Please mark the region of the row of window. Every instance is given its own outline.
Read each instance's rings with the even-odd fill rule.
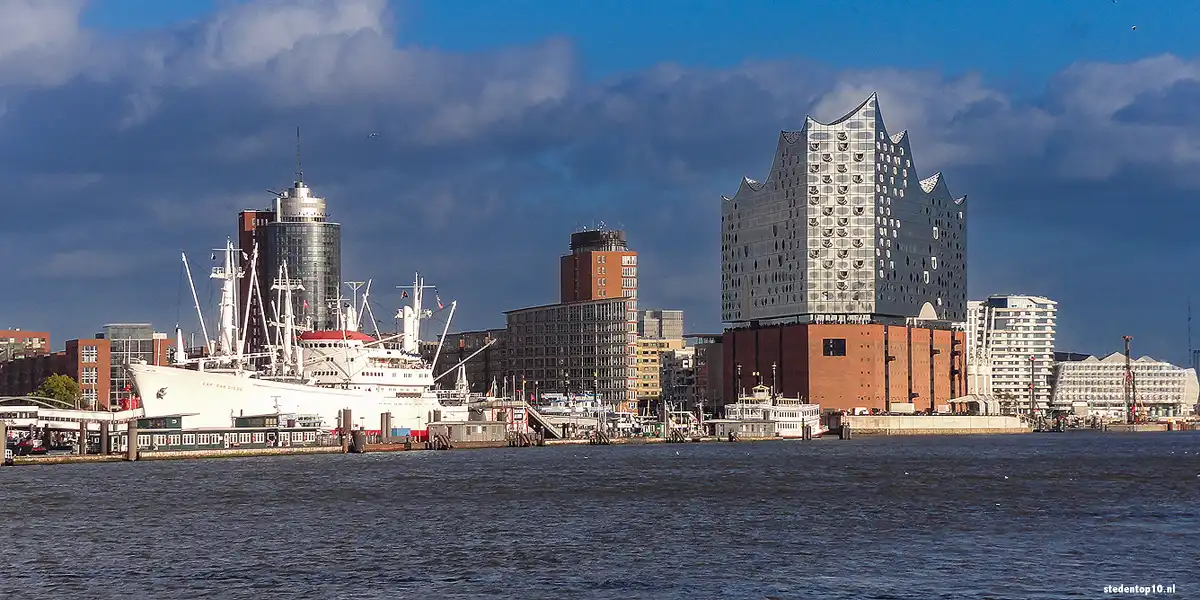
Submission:
[[[138,434],[138,447],[144,447],[159,446],[157,447],[208,445],[221,445],[227,442],[231,444],[265,443],[269,432],[257,432],[235,433],[224,433],[142,434]],[[290,441],[294,443],[311,442],[316,442],[316,432],[270,432],[271,437],[278,436],[278,441]]]

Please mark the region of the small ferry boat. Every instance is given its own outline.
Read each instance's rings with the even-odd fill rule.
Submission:
[[[798,398],[785,398],[774,393],[770,387],[763,385],[753,387],[750,395],[739,397],[738,402],[725,405],[725,417],[729,420],[761,420],[776,422],[776,436],[788,438],[799,438],[803,436],[804,425],[810,425],[813,438],[828,432],[820,420],[820,404],[809,404]]]

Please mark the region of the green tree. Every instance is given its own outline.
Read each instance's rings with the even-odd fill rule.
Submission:
[[[68,376],[59,374],[55,374],[45,379],[34,393],[35,396],[54,399],[77,406],[81,395],[80,389],[78,384],[75,380]]]

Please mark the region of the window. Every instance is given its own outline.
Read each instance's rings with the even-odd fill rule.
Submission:
[[[98,380],[98,371],[96,367],[84,367],[81,372],[80,383],[83,384],[96,384]]]
[[[846,339],[838,338],[827,338],[823,340],[823,355],[826,356],[839,357],[846,356]]]
[[[95,346],[84,346],[81,350],[81,362],[86,363],[96,363],[98,359],[98,348]]]

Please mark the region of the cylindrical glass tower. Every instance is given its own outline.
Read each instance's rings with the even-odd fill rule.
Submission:
[[[340,266],[340,224],[327,221],[325,199],[310,195],[310,190],[301,180],[276,199],[276,220],[265,226],[266,254],[264,263],[266,280],[271,281],[280,276],[280,266],[286,261],[289,279],[302,281],[304,290],[293,292],[293,310],[298,318],[298,323],[319,330],[337,328],[338,322],[333,304],[338,298],[341,279]],[[263,293],[274,297],[268,287]]]

